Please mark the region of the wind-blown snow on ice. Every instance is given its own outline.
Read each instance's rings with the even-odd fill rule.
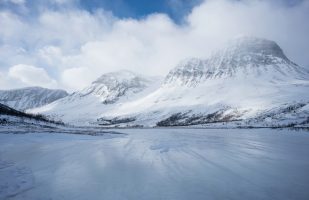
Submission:
[[[129,129],[117,131],[127,133],[116,137],[58,134],[0,134],[0,199],[5,199],[9,196],[13,199],[145,199],[178,199],[252,199],[309,199],[308,187],[309,183],[309,161],[308,157],[309,147],[309,136],[307,132],[282,130],[261,129],[257,130],[213,130],[191,129]]]

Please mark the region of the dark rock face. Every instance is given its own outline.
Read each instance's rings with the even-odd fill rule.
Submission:
[[[201,114],[191,114],[190,111],[181,113],[177,113],[173,114],[167,118],[162,120],[157,123],[157,126],[161,127],[176,126],[186,126],[203,124],[216,123],[221,122],[226,123],[224,122],[238,121],[238,119],[241,115],[241,114],[235,111],[234,113],[228,114],[223,113],[227,110],[223,109],[222,109],[211,113],[205,114],[199,113]]]
[[[100,118],[97,120],[99,125],[113,125],[122,124],[126,123],[133,122],[137,119],[133,117],[129,117],[123,118],[117,117],[115,118],[110,119]]]

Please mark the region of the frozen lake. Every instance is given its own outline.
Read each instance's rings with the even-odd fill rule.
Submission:
[[[116,131],[126,134],[108,134],[101,136],[38,133],[28,134],[0,134],[0,199],[29,199],[33,200],[58,199],[102,199],[106,200],[113,199],[119,200],[126,199],[138,200],[163,199],[173,200],[188,199],[220,199],[251,200],[258,199],[281,200],[288,199],[309,200],[309,132],[301,131],[277,130],[266,129],[246,130],[161,129],[128,129]]]

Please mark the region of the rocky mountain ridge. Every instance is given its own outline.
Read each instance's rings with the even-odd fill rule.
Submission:
[[[66,91],[62,90],[55,90],[38,87],[28,87],[26,88],[17,89],[9,90],[0,90],[0,103],[11,107],[18,110],[23,111],[33,108],[43,106],[59,99],[67,96],[68,94]]]
[[[308,91],[309,87],[309,74],[307,70],[290,61],[276,42],[259,38],[243,37],[233,41],[224,48],[215,53],[207,59],[194,58],[182,62],[168,73],[162,83],[158,81],[149,81],[150,85],[141,77],[137,78],[133,75],[124,73],[108,74],[104,75],[87,88],[70,96],[38,109],[31,110],[32,112],[46,114],[53,117],[58,117],[68,123],[109,126],[142,126],[146,127],[163,126],[183,126],[212,125],[218,123],[228,123],[237,126],[281,126],[305,124],[309,115],[308,107],[309,97]]]

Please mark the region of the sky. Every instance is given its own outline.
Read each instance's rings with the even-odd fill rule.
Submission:
[[[221,47],[228,41],[241,35],[260,37],[276,41],[291,60],[300,65],[309,68],[309,0],[164,0],[149,1],[143,0],[10,0],[0,0],[0,89],[9,89],[32,86],[38,86],[50,88],[59,88],[71,91],[79,90],[87,86],[102,74],[124,69],[151,76],[165,75],[182,60],[192,57],[207,58],[212,52]]]

